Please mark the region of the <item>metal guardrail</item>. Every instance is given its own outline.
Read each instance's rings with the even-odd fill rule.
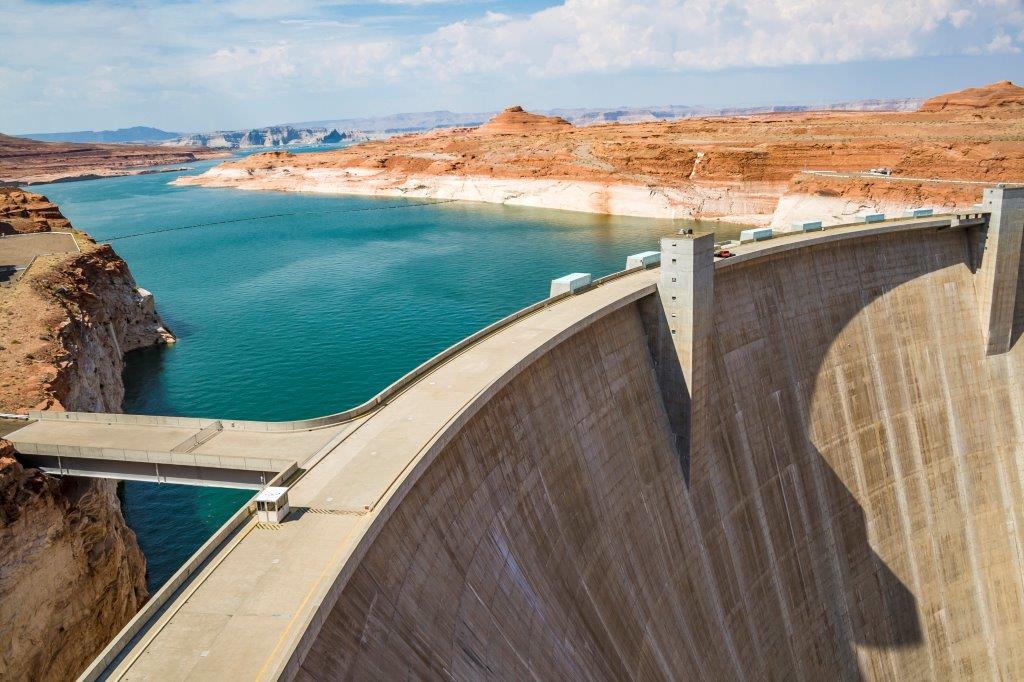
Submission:
[[[186,450],[135,450],[120,448],[87,446],[83,445],[25,443],[16,438],[8,437],[24,456],[41,456],[78,458],[94,460],[107,460],[113,462],[133,462],[160,465],[164,464],[190,466],[241,471],[283,471],[298,464],[295,460],[284,456],[266,453],[233,455],[223,454],[201,454]]]
[[[220,420],[217,420],[202,429],[196,434],[190,437],[173,447],[170,452],[173,453],[188,453],[212,438],[224,429]]]

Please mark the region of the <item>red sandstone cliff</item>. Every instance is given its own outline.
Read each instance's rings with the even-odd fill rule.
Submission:
[[[13,187],[11,188],[0,188],[0,235],[52,231],[65,231],[71,228],[70,222],[64,217],[56,206],[40,195],[31,193]]]
[[[1024,88],[1017,86],[1009,81],[1001,81],[977,88],[972,88],[940,95],[925,101],[920,108],[919,112],[980,112],[993,113],[1001,110],[1018,109],[1024,107]]]
[[[127,144],[88,144],[61,142],[45,142],[0,134],[0,183],[38,184],[58,181],[139,174],[152,166],[187,163],[203,159],[227,156],[226,152],[195,147],[173,147]]]
[[[535,115],[514,106],[477,129],[452,129],[375,141],[333,151],[301,155],[260,154],[222,164],[199,176],[182,178],[176,183],[259,189],[378,194],[476,200],[600,212],[667,217],[726,218],[755,222],[786,221],[789,194],[814,189],[813,183],[795,186],[801,170],[812,169],[851,173],[879,167],[891,168],[894,176],[994,182],[1024,180],[1024,88],[1003,82],[934,98],[919,112],[815,112],[697,118],[663,122],[575,127],[560,119]],[[828,180],[828,193],[816,194],[814,209],[841,213],[861,203],[870,208],[881,191],[888,199],[884,206],[895,208],[923,202],[942,208],[952,196],[946,185],[931,183],[900,183],[879,191],[857,177],[847,181]],[[978,188],[970,186],[971,204]]]
[[[121,513],[114,482],[54,478],[20,466],[8,442],[0,439],[0,679],[72,679],[131,617],[146,598],[145,560]],[[121,377],[124,352],[168,339],[149,297],[140,294],[126,264],[109,246],[95,245],[83,232],[77,234],[83,252],[39,258],[13,286],[0,288],[0,412],[19,412],[30,408],[119,411],[124,393]],[[55,206],[40,196],[13,189],[0,190],[0,231],[28,232],[71,227]],[[20,423],[0,424],[5,433]]]

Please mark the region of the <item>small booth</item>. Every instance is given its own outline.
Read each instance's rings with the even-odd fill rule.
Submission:
[[[290,511],[288,499],[288,487],[265,487],[255,498],[258,521],[265,523],[281,523]]]
[[[759,241],[769,239],[773,237],[773,228],[762,227],[760,228],[754,228],[743,230],[741,231],[740,240],[741,243],[745,243],[753,241]]]
[[[865,212],[861,213],[858,213],[857,216],[862,222],[867,223],[872,223],[881,222],[885,220],[885,213],[880,213]]]
[[[647,251],[628,256],[626,262],[626,270],[638,268],[648,268],[660,263],[661,254],[660,251]]]
[[[798,221],[792,223],[792,230],[802,232],[818,231],[823,229],[823,223],[819,220],[810,220],[808,221]]]
[[[571,273],[571,274],[552,280],[551,284],[549,297],[553,297],[560,294],[569,292],[574,293],[579,289],[589,285],[592,280],[591,274],[587,273]]]

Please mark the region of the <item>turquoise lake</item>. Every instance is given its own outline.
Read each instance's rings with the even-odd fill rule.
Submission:
[[[299,419],[344,410],[365,400],[426,359],[491,322],[547,296],[550,279],[572,272],[590,272],[598,276],[622,269],[627,255],[657,248],[659,236],[693,222],[647,220],[464,202],[422,205],[423,200],[258,192],[168,186],[178,172],[30,187],[54,200],[75,226],[112,245],[126,259],[139,284],[155,294],[158,310],[180,341],[175,346],[130,352],[125,373],[125,412],[267,420]],[[147,557],[149,588],[157,589],[252,493],[245,491],[126,482],[122,490],[125,513]],[[279,214],[290,215],[179,230],[124,239],[118,236],[160,229]],[[736,236],[739,226],[711,225],[721,237]],[[205,161],[188,173],[197,173],[214,163]]]

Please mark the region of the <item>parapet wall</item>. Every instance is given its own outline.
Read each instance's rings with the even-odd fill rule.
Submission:
[[[917,230],[865,236],[743,260],[716,269],[714,336],[706,411],[693,434],[688,483],[684,477],[651,354],[653,296],[600,318],[529,365],[478,409],[414,482],[355,569],[308,651],[298,652],[302,679],[484,678],[654,679],[1017,677],[1024,673],[1024,569],[1015,548],[1024,544],[1024,467],[1020,455],[1024,426],[1024,359],[1018,343],[1005,355],[987,356],[966,231]]]

